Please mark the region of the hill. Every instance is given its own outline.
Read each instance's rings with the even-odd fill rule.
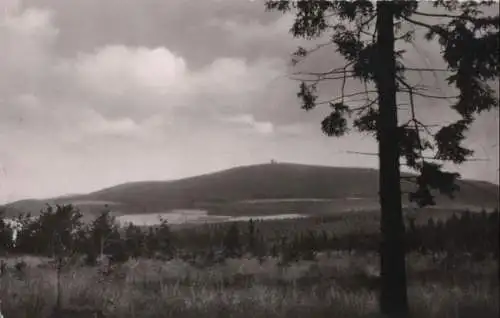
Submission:
[[[166,212],[177,209],[206,209],[210,214],[233,215],[254,215],[292,213],[327,213],[338,210],[360,209],[365,210],[378,208],[378,171],[374,169],[318,166],[279,163],[281,164],[266,164],[238,167],[218,172],[172,181],[155,181],[127,183],[87,194],[68,196],[44,200],[26,200],[14,202],[4,206],[8,215],[14,215],[21,211],[36,213],[47,204],[61,204],[72,203],[78,206],[87,216],[100,212],[107,205],[119,215],[126,214],[157,213]],[[439,207],[454,208],[490,208],[499,206],[499,186],[487,182],[467,180],[459,181],[460,190],[453,201],[438,194],[437,201]],[[402,186],[404,191],[409,191],[413,185],[403,181]]]

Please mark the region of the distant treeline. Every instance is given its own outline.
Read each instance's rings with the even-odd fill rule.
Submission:
[[[16,240],[12,240],[13,229],[0,217],[0,254],[27,254],[54,257],[82,255],[89,265],[95,264],[99,257],[106,255],[112,262],[122,262],[132,258],[154,258],[167,259],[178,257],[199,264],[218,262],[230,257],[240,257],[244,255],[251,255],[263,260],[267,256],[279,257],[283,264],[302,259],[314,259],[317,253],[331,251],[366,252],[375,252],[379,249],[380,237],[378,231],[340,231],[328,230],[325,224],[341,221],[339,216],[279,221],[287,226],[273,227],[266,221],[254,221],[231,223],[207,224],[173,231],[167,222],[163,221],[157,227],[140,227],[130,224],[123,227],[119,226],[109,212],[105,211],[88,224],[83,224],[81,213],[71,205],[46,207],[39,217],[33,218],[28,215],[21,215],[15,220],[21,224]],[[498,257],[499,245],[499,211],[488,212],[484,211],[477,213],[465,212],[457,214],[446,220],[435,220],[431,217],[426,224],[409,218],[407,228],[407,251],[428,254],[445,253],[449,255],[466,255],[477,258],[492,256]],[[359,228],[363,228],[362,221],[358,220]],[[352,217],[345,213],[342,218]],[[303,224],[311,225],[308,229]]]

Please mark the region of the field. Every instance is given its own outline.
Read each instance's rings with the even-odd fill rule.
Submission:
[[[208,262],[199,250],[207,247],[200,243],[209,241],[214,247],[219,244],[213,233],[223,233],[234,224],[222,224],[172,229],[178,250],[199,252],[188,258],[180,252],[168,260],[142,257],[131,258],[123,262],[111,264],[104,262],[94,266],[85,265],[77,259],[61,272],[63,307],[82,307],[103,308],[108,317],[162,317],[249,317],[289,318],[300,317],[377,317],[378,259],[376,251],[356,247],[324,249],[315,253],[313,259],[300,258],[283,262],[283,256],[270,253],[256,257],[244,252],[240,257],[227,257],[223,260]],[[414,317],[436,318],[459,317],[499,317],[498,254],[484,254],[481,258],[469,253],[452,253],[446,250],[428,253],[410,252],[407,257],[410,305]],[[5,256],[6,268],[0,280],[0,294],[3,315],[7,318],[43,318],[48,316],[54,305],[56,296],[56,271],[48,257],[19,255]],[[378,222],[377,213],[362,212],[327,217],[259,222],[255,226],[265,241],[270,241],[276,232],[286,236],[307,231],[324,231],[336,234],[338,240],[353,234],[375,234]],[[431,209],[417,217],[417,224],[425,224],[428,215],[446,219],[451,213],[432,214]],[[236,224],[243,233],[248,221]]]
[[[177,259],[165,262],[146,260],[128,261],[107,275],[102,274],[97,267],[74,267],[63,275],[63,297],[65,305],[99,307],[106,304],[105,299],[113,300],[106,310],[109,317],[244,317],[303,317],[307,314],[311,317],[374,317],[377,309],[376,278],[378,260],[376,254],[364,254],[333,253],[318,256],[317,261],[301,261],[284,268],[278,265],[276,259],[268,258],[261,265],[257,259],[228,259],[226,263],[199,269]],[[414,317],[442,318],[451,317],[498,317],[498,273],[496,260],[489,259],[478,262],[464,262],[452,270],[430,258],[419,255],[408,255],[409,277],[409,293]],[[22,272],[5,275],[0,279],[0,293],[5,317],[47,317],[55,298],[55,270],[41,267],[48,260],[26,257],[25,261],[29,265]]]

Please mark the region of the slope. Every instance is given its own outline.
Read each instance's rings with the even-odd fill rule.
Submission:
[[[119,214],[166,212],[175,209],[206,209],[212,214],[239,215],[272,214],[296,212],[301,213],[314,213],[327,212],[336,209],[376,209],[378,205],[377,201],[378,183],[378,171],[374,169],[316,166],[284,163],[282,164],[265,164],[239,167],[213,173],[172,181],[133,182],[124,184],[87,194],[46,200],[27,200],[11,203],[6,206],[7,212],[23,210],[35,213],[46,203],[54,204],[73,203],[80,207],[84,213],[97,213],[106,205]],[[461,189],[454,200],[438,195],[437,201],[440,206],[451,207],[489,208],[498,206],[498,186],[487,182],[466,180],[458,182]],[[402,186],[404,191],[409,191],[412,187],[409,183],[403,181]]]

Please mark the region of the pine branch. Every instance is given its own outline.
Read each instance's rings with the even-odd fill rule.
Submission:
[[[349,66],[349,64],[345,66],[343,70],[343,75],[341,89],[341,103],[344,104],[344,102],[345,94],[344,94],[346,82],[347,78],[346,79],[347,73],[347,69]]]
[[[420,91],[413,90],[412,94],[416,96],[417,96],[434,99],[440,99],[444,100],[457,99],[461,97],[459,95],[453,96],[445,96],[431,95],[419,92]],[[408,94],[408,90],[400,90],[400,92],[407,92]]]
[[[340,67],[336,67],[324,72],[305,72],[301,71],[301,72],[292,73],[292,75],[314,76],[321,77],[321,76],[345,74],[346,72],[349,73],[354,73],[354,70],[348,70],[346,69],[354,63],[350,62],[345,65],[346,66]]]
[[[365,27],[377,17],[377,14],[375,13],[371,15],[366,20],[359,24],[357,24],[357,28],[359,29],[363,29]]]
[[[357,77],[353,76],[345,76],[330,77],[326,76],[324,77],[312,79],[309,79],[289,77],[290,80],[304,82],[314,83],[318,83],[322,81],[341,80],[345,78],[352,79]]]
[[[304,61],[307,57],[325,47],[334,44],[333,42],[329,41],[328,42],[317,44],[314,48],[307,50],[302,47],[298,47],[300,48],[295,52],[291,54],[294,58],[292,58],[292,65],[295,66],[300,63]],[[298,58],[302,58],[299,61]]]
[[[441,35],[445,35],[445,31],[440,27],[433,25],[428,24],[420,21],[414,20],[410,18],[407,16],[402,16],[402,19],[414,24],[425,28],[431,31],[433,31]]]
[[[405,67],[404,71],[409,71],[426,72],[449,72],[451,71],[447,69],[443,69],[425,68],[413,68]]]
[[[411,121],[413,122],[419,146],[418,149],[418,154],[422,161],[423,159],[423,151],[424,147],[420,136],[419,125],[419,121],[417,120],[413,93],[413,88],[403,79],[400,76],[396,75],[396,80],[399,82],[408,89],[409,98],[410,102],[411,116]]]
[[[417,11],[413,11],[412,14],[429,17],[437,17],[455,19],[459,18],[462,19],[467,19],[467,18],[471,19],[470,17],[453,15],[447,14],[429,13]]]
[[[441,125],[434,125],[424,124],[416,118],[412,118],[409,120],[404,124],[401,126],[408,126],[412,123],[415,123],[419,126],[414,129],[423,130],[428,134],[432,136],[433,135],[434,135],[430,130],[429,128],[432,127],[441,127]]]
[[[481,17],[466,15],[465,12],[461,15],[442,14],[436,13],[430,13],[418,11],[413,11],[412,14],[426,17],[445,18],[457,20],[464,20],[476,24],[478,23],[479,25],[487,23],[494,23],[498,21],[498,17],[496,16],[491,17],[489,16],[481,16]],[[481,13],[483,12],[479,12],[477,13]]]
[[[379,101],[376,99],[373,100],[369,100],[368,103],[362,106],[351,108],[348,110],[352,113],[353,112],[360,112],[365,110],[371,107],[376,103]]]
[[[371,90],[369,91],[365,91],[348,94],[343,94],[342,96],[338,97],[328,100],[317,102],[316,105],[320,105],[334,103],[340,101],[338,100],[342,101],[345,98],[357,96],[362,95],[364,95],[368,93],[377,93],[377,91],[375,90]]]

